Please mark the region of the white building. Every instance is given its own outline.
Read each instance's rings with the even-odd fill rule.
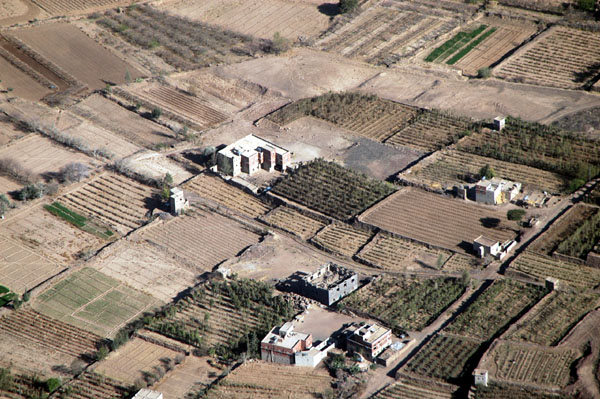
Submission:
[[[493,205],[495,205],[511,201],[518,195],[521,189],[522,184],[493,177],[492,179],[486,179],[484,178],[475,185],[475,198],[477,202]]]
[[[474,381],[475,385],[479,385],[488,386],[488,371],[483,369],[475,369],[473,373]]]
[[[268,141],[251,134],[229,145],[221,150],[217,154],[217,170],[222,173],[227,175],[234,176],[244,173],[251,175],[261,169],[271,172],[276,168],[284,172],[291,162],[291,152]]]
[[[323,341],[318,345],[304,351],[300,351],[295,353],[295,366],[315,367],[326,357],[328,352],[335,347],[335,343],[328,341]]]
[[[499,116],[495,118],[494,119],[493,121],[495,130],[499,131],[503,129],[505,126],[505,118],[500,116]]]
[[[149,389],[144,388],[137,392],[135,396],[131,399],[164,399],[162,393],[157,391],[153,391]]]
[[[180,214],[189,207],[189,202],[184,198],[184,194],[182,189],[176,187],[170,189],[169,205],[170,209],[173,214]]]
[[[500,243],[498,241],[479,235],[473,242],[473,249],[477,254],[480,258],[484,258],[489,255],[493,257],[497,257],[501,251]]]

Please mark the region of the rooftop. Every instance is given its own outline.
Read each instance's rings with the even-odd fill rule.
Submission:
[[[351,337],[354,338],[360,338],[360,340],[366,343],[374,343],[391,330],[377,324],[365,324],[354,331]]]
[[[137,392],[135,396],[131,399],[162,399],[163,397],[162,393],[160,392],[144,388]]]
[[[303,278],[307,283],[320,288],[326,288],[328,289],[346,280],[356,274],[356,273],[332,262],[328,262],[322,266],[315,272]]]
[[[474,241],[474,242],[484,246],[490,246],[490,247],[498,243],[498,241],[479,235]]]
[[[310,334],[298,332],[293,332],[293,324],[289,322],[280,327],[274,327],[265,337],[262,341],[262,343],[276,345],[288,349],[292,349],[299,341],[309,339]]]
[[[218,152],[228,157],[231,157],[235,155],[242,154],[245,156],[249,156],[256,152],[260,148],[266,149],[270,151],[273,151],[278,154],[287,154],[289,151],[257,136],[251,134],[244,137],[231,144]]]

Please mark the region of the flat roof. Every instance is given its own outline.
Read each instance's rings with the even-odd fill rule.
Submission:
[[[251,134],[242,138],[220,150],[219,153],[220,153],[228,157],[234,156],[233,150],[237,150],[238,152],[248,156],[255,152],[259,148],[263,148],[270,151],[274,151],[278,154],[287,154],[289,151],[275,144],[252,134]]]
[[[499,243],[498,241],[480,235],[473,241],[476,243],[486,246],[492,246]]]
[[[162,393],[160,392],[144,388],[137,392],[135,396],[131,399],[157,399],[162,398]]]
[[[264,338],[261,342],[266,344],[270,344],[274,345],[288,349],[292,349],[299,341],[309,339],[310,334],[298,332],[294,332],[293,330],[289,330],[283,337],[280,333],[280,327],[274,327]],[[288,325],[286,323],[284,326]]]
[[[308,275],[303,278],[308,284],[323,288],[330,288],[339,284],[356,274],[355,272],[337,264],[332,262],[328,262],[320,267],[317,271]]]
[[[384,327],[374,323],[375,324],[366,324],[356,329],[352,335],[352,337],[360,337],[360,340],[367,343],[373,343],[392,330]]]

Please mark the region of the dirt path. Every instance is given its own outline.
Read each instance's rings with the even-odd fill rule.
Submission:
[[[13,16],[1,19],[0,20],[0,26],[8,26],[16,24],[21,23],[27,22],[34,19],[38,19],[42,13],[40,9],[29,0],[20,0],[27,8],[26,13],[17,16]]]

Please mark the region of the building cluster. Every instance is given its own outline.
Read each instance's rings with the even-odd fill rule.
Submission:
[[[218,151],[217,156],[217,169],[220,173],[231,176],[237,176],[243,173],[251,175],[260,170],[264,170],[268,172],[272,172],[277,169],[284,172],[290,164],[291,160],[291,153],[287,150],[268,141],[251,134],[233,143]]]
[[[487,179],[484,178],[475,185],[475,201],[491,205],[496,205],[512,201],[519,193],[522,187],[521,183],[514,182],[494,177],[495,178]]]
[[[377,324],[362,324],[351,330],[347,338],[347,350],[354,353],[359,353],[368,360],[373,361],[386,349],[392,344],[392,332],[391,330]]]
[[[294,288],[297,293],[301,295],[315,300],[325,305],[329,306],[346,296],[358,288],[358,274],[332,262],[328,262],[322,266],[316,271],[303,277],[300,281]]]

